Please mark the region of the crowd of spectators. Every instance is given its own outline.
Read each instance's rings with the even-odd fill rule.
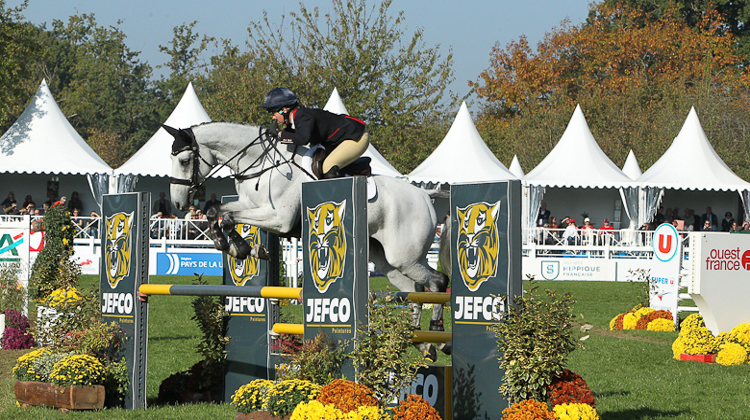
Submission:
[[[43,203],[40,209],[31,195],[26,195],[24,201],[19,204],[16,199],[14,192],[10,191],[7,196],[0,204],[5,215],[12,216],[20,216],[27,215],[31,216],[32,222],[32,228],[35,232],[44,230],[43,223],[44,215],[49,208],[53,206],[65,206],[71,213],[71,218],[77,230],[76,237],[81,237],[85,235],[91,235],[96,236],[98,232],[99,215],[93,210],[88,219],[80,217],[83,210],[83,204],[77,191],[72,191],[70,200],[65,196],[58,198],[53,194],[48,194],[48,199]]]
[[[195,206],[190,206],[184,217],[180,218],[176,214],[171,212],[171,207],[170,200],[166,199],[166,194],[161,192],[158,199],[154,202],[152,207],[151,226],[150,236],[154,239],[168,238],[169,239],[185,239],[189,240],[198,239],[208,239],[206,233],[209,227],[208,220],[205,213],[212,207],[220,204],[216,197],[216,194],[211,194],[210,199],[206,203],[203,210]]]
[[[610,223],[609,219],[603,219],[603,224],[597,228],[590,218],[584,216],[582,226],[578,226],[575,220],[567,216],[558,223],[556,217],[552,216],[544,201],[542,202],[536,220],[537,227],[545,229],[537,230],[536,242],[548,245],[603,245],[611,242],[614,234],[614,228]],[[680,231],[688,232],[695,231],[750,232],[750,222],[746,221],[741,224],[733,218],[732,212],[726,212],[721,220],[712,211],[711,207],[707,207],[706,212],[697,217],[693,209],[685,208],[682,217],[678,208],[669,208],[659,207],[651,223],[644,223],[638,230],[643,231],[653,230],[662,223],[671,223]]]

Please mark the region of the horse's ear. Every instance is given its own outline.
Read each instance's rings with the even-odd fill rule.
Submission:
[[[162,125],[163,128],[172,136],[176,138],[177,138],[179,131],[179,130],[166,125]]]

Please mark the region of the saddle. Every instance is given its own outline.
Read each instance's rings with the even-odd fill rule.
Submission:
[[[372,176],[372,171],[370,165],[371,159],[370,157],[360,157],[353,162],[340,170],[342,176]],[[323,162],[330,153],[321,147],[314,152],[312,156],[312,168],[313,174],[318,179],[323,179]]]

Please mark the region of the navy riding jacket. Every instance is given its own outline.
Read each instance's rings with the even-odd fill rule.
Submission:
[[[283,141],[291,141],[298,145],[304,145],[309,143],[313,145],[321,144],[329,150],[334,148],[344,140],[357,140],[365,133],[366,124],[362,121],[347,115],[341,115],[318,109],[298,107],[291,111],[287,127],[282,131],[280,136]]]

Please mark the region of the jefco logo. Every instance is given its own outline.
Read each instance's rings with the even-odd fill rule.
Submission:
[[[750,270],[750,249],[743,252],[738,248],[734,249],[712,249],[709,251],[709,255],[706,259],[706,270],[723,270],[734,271],[742,269]]]
[[[18,251],[16,248],[23,243],[23,232],[11,236],[11,234],[5,233],[0,236],[0,261],[17,261],[20,259]]]
[[[670,261],[677,253],[679,246],[679,237],[676,230],[672,225],[666,224],[662,224],[654,231],[653,238],[653,246],[654,256],[659,260],[663,262]]]
[[[321,293],[325,293],[332,284],[343,275],[346,247],[345,233],[342,222],[345,214],[346,201],[340,203],[328,202],[322,203],[313,209],[307,207],[307,213],[309,224],[309,236],[310,268],[316,289]]]
[[[259,271],[259,262],[257,258],[253,257],[248,257],[243,260],[238,260],[228,254],[228,267],[233,283],[237,286],[243,286],[249,280],[256,276]],[[244,224],[237,224],[236,229],[251,248],[259,244],[259,231],[257,227]]]
[[[106,242],[105,265],[109,284],[112,288],[116,288],[118,283],[129,274],[132,250],[131,230],[134,219],[134,211],[128,214],[124,213],[118,213],[114,214],[110,217],[106,217]]]
[[[471,204],[463,208],[456,208],[457,218],[460,224],[457,245],[457,256],[460,273],[464,283],[469,290],[473,292],[477,291],[481,284],[496,275],[498,264],[499,244],[497,227],[496,223],[501,201],[492,204],[484,202]]]

